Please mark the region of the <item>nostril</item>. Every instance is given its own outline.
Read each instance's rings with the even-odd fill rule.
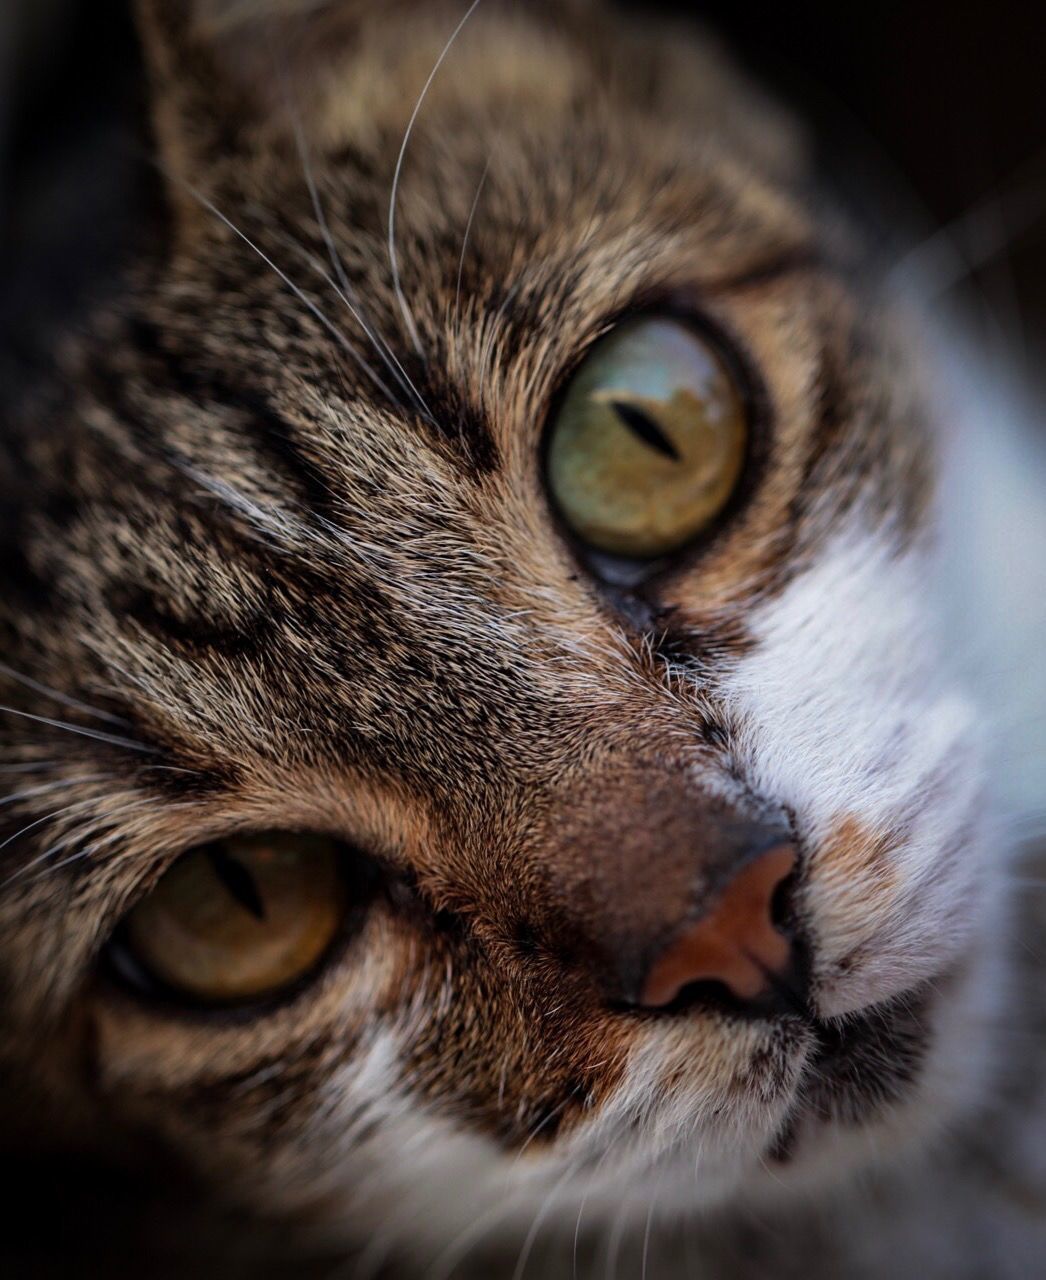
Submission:
[[[683,1015],[697,1011],[722,1013],[734,1019],[761,1020],[790,1013],[807,1021],[810,1017],[805,996],[800,985],[789,976],[769,984],[757,997],[741,998],[725,983],[717,980],[701,980],[686,985],[671,1002],[657,1009],[658,1015]]]
[[[772,925],[781,932],[787,934],[793,931],[795,923],[795,897],[798,881],[798,872],[794,869],[777,884],[773,892],[770,905],[770,917]]]
[[[805,1004],[801,994],[796,948],[785,927],[791,906],[791,892],[797,860],[793,845],[780,842],[743,862],[698,920],[692,922],[653,957],[642,982],[639,1003],[646,1008],[671,1009],[693,1003],[696,995],[706,1004],[710,997],[721,1003],[723,990],[733,1005],[742,1004],[755,1013],[766,1007],[795,1009]]]
[[[674,1015],[683,1014],[696,1010],[718,1012],[741,1017],[762,1017],[765,1011],[755,1006],[752,1001],[739,999],[725,982],[712,979],[702,979],[685,985],[669,1003],[658,1007],[657,1012],[661,1014]]]

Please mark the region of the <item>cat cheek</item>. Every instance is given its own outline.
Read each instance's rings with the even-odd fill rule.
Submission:
[[[840,1013],[895,995],[941,972],[960,957],[978,917],[976,874],[984,839],[979,826],[985,788],[973,705],[948,668],[947,649],[930,628],[924,595],[933,568],[919,552],[900,549],[884,531],[856,523],[827,540],[814,565],[751,617],[752,646],[724,682],[724,700],[742,727],[738,752],[747,779],[759,793],[791,809],[806,851],[803,903],[815,941],[814,969],[824,1013]]]
[[[815,922],[816,1002],[822,1017],[837,1017],[861,1010],[883,998],[936,978],[962,965],[982,912],[978,881],[973,869],[980,830],[961,816],[950,837],[935,838],[948,815],[931,815],[931,838],[912,836],[901,815],[896,822],[875,830],[845,816],[810,856],[806,909]]]

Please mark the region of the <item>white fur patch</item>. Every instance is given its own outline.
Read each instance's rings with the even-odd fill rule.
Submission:
[[[939,974],[963,953],[973,923],[970,906],[980,863],[984,779],[974,705],[960,686],[925,601],[933,564],[924,551],[897,551],[889,534],[856,521],[828,544],[814,565],[748,620],[756,646],[725,682],[724,692],[741,725],[739,757],[754,791],[792,810],[810,869],[804,893],[814,925],[819,1005],[824,1016],[843,1014],[902,993]],[[832,865],[816,858],[819,847],[847,820],[875,833],[897,833],[888,868],[847,864],[846,877],[834,876]],[[862,962],[836,981],[832,966],[860,947]]]
[[[1000,696],[1008,666],[1025,661],[1046,594],[1027,595],[1044,572],[1014,540],[1020,527],[1046,544],[1046,518],[1010,452],[984,434],[952,440],[939,499],[937,544],[906,547],[885,527],[855,516],[781,595],[757,605],[746,620],[755,644],[718,687],[740,729],[735,756],[748,787],[793,812],[808,863],[803,905],[814,927],[816,997],[820,1016],[834,1019],[905,994],[961,965],[927,1015],[932,1041],[919,1075],[901,1099],[862,1127],[803,1121],[797,1157],[787,1169],[767,1171],[764,1154],[793,1100],[808,1053],[797,1040],[785,1074],[765,1094],[733,1072],[756,1053],[760,1031],[731,1030],[728,1051],[716,1052],[716,1028],[668,1024],[643,1038],[616,1093],[583,1124],[550,1147],[513,1156],[421,1107],[400,1075],[401,1033],[386,1032],[331,1085],[329,1123],[340,1112],[379,1120],[373,1141],[355,1142],[347,1124],[341,1184],[353,1187],[350,1216],[372,1240],[362,1274],[389,1250],[413,1247],[435,1280],[451,1274],[458,1260],[491,1235],[507,1232],[527,1246],[532,1234],[583,1218],[601,1230],[641,1230],[645,1215],[813,1191],[821,1193],[856,1168],[896,1157],[916,1140],[931,1140],[982,1097],[993,1058],[992,1026],[1005,997],[1002,908],[1010,852],[1009,819],[1040,795],[1034,743],[1018,734],[1019,779],[1001,766],[996,751],[1017,698]],[[819,858],[844,822],[889,837],[878,860]],[[1036,717],[1046,703],[1046,663],[1038,662],[1027,683]]]

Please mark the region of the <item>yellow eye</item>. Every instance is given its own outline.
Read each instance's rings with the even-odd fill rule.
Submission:
[[[740,387],[710,344],[685,325],[669,318],[649,318],[625,322],[593,350],[571,383],[551,431],[548,449],[548,481],[553,500],[572,531],[594,550],[646,559],[677,550],[707,527],[723,509],[740,479],[747,447],[747,408]]]
[[[321,959],[339,931],[349,906],[340,846],[333,840],[313,835],[275,833],[234,837],[188,851],[166,872],[148,896],[129,912],[122,930],[121,947],[144,974],[167,991],[201,1003],[228,1004],[274,994],[309,972]]]

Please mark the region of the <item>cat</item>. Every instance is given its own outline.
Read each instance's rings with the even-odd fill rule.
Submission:
[[[55,372],[13,413],[3,441],[2,760],[3,1075],[8,1144],[50,1166],[94,1157],[197,1196],[238,1222],[236,1245],[161,1237],[197,1254],[170,1274],[261,1274],[277,1252],[329,1274],[754,1276],[1033,1275],[1046,1243],[1041,1157],[1042,980],[1033,958],[1043,905],[1028,848],[1041,829],[1046,516],[1030,408],[978,370],[978,352],[825,198],[804,131],[690,27],[630,18],[609,4],[307,0],[138,0],[165,214],[123,287],[54,353]]]

